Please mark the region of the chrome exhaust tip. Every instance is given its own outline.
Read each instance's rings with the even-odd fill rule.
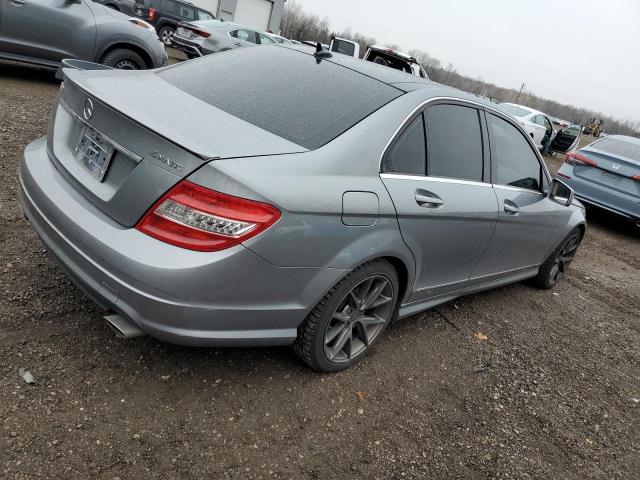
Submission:
[[[119,315],[110,315],[104,317],[108,325],[114,332],[118,338],[129,339],[144,336],[146,336],[146,333],[134,324]]]

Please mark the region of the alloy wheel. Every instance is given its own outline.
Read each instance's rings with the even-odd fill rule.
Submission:
[[[170,46],[172,42],[172,37],[174,32],[168,29],[164,29],[161,34],[161,39],[163,43],[167,46]]]
[[[346,363],[363,353],[381,332],[393,313],[394,303],[394,294],[392,282],[384,275],[375,275],[363,280],[347,293],[340,302],[327,326],[324,336],[324,350],[326,358],[332,363]]]
[[[550,282],[554,285],[560,280],[571,262],[575,256],[580,243],[579,234],[574,234],[565,242],[558,252],[554,261],[554,264],[549,273],[550,278]]]

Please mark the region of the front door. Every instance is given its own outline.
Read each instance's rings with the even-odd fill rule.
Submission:
[[[487,113],[486,117],[491,147],[492,179],[499,206],[498,221],[493,239],[479,263],[473,270],[472,279],[479,283],[510,276],[536,267],[543,263],[550,247],[558,221],[558,205],[546,197],[545,188],[549,181],[547,172],[528,140],[517,128],[504,118]]]
[[[85,3],[89,0],[83,0],[79,3],[71,3],[66,0],[0,0],[2,4],[2,14],[0,18],[0,48],[5,52],[31,58],[48,63],[58,63],[65,58],[77,58],[85,60],[93,60],[95,44],[96,28],[92,9]]]
[[[472,270],[490,241],[497,219],[497,203],[495,193],[488,180],[488,162],[485,162],[485,136],[482,129],[478,110],[463,105],[439,104],[430,107],[411,122],[386,155],[381,177],[394,202],[403,239],[411,250],[416,261],[416,281],[409,301],[414,302],[463,288],[468,281]],[[425,150],[425,131],[427,139],[427,147]]]
[[[574,124],[573,126],[565,127],[556,134],[551,143],[550,148],[551,151],[561,153],[567,153],[576,149],[578,145],[581,135],[581,131],[580,126]]]

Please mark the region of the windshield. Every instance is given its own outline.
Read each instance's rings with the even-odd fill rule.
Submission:
[[[517,106],[509,104],[498,104],[497,107],[504,112],[516,117],[522,117],[526,116],[531,113],[527,110]]]
[[[315,149],[329,142],[381,107],[402,94],[400,90],[363,74],[328,61],[317,62],[314,56],[305,52],[285,47],[265,47],[236,49],[211,55],[194,62],[184,62],[157,72],[159,77],[191,95],[234,116],[308,149]],[[215,126],[211,133],[215,136]]]

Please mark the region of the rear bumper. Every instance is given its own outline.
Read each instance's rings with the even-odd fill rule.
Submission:
[[[201,49],[198,45],[183,39],[175,35],[172,38],[172,42],[171,46],[188,54],[190,54],[199,57],[204,55]]]
[[[564,163],[558,172],[559,179],[574,189],[576,197],[584,203],[596,206],[636,221],[640,220],[640,198],[599,184],[582,178],[575,174],[572,166]]]
[[[19,197],[24,213],[40,237],[71,278],[96,302],[121,314],[152,336],[162,340],[183,345],[216,346],[285,345],[293,342],[297,334],[297,327],[319,300],[347,271],[337,269],[317,268],[278,268],[242,246],[214,253],[194,252],[167,245],[130,228],[122,227],[93,207],[67,183],[47,156],[45,138],[28,145],[21,167]]]

